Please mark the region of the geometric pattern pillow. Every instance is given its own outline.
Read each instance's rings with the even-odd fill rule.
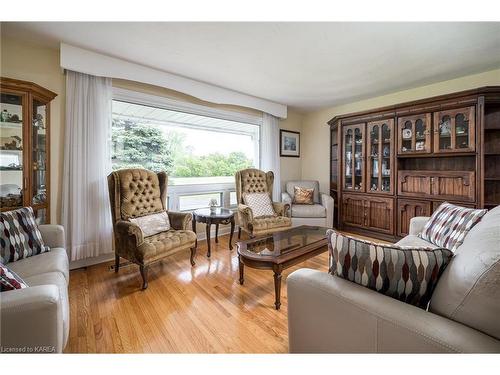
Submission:
[[[33,210],[31,207],[26,207],[15,210],[0,213],[0,254],[2,262],[5,264],[45,252],[50,251],[49,247],[44,245],[41,234],[35,221]]]
[[[29,286],[15,273],[7,268],[4,264],[0,262],[0,292],[17,289],[21,289]]]
[[[454,252],[463,242],[465,237],[471,228],[478,223],[488,210],[484,209],[475,209],[467,208],[444,202],[439,207],[432,215],[428,222],[425,225],[422,231],[419,235],[422,239],[426,240],[440,247],[448,249]]]
[[[293,203],[296,204],[310,204],[310,205],[314,204],[313,200],[314,188],[305,188],[297,186],[294,186],[294,194]]]
[[[437,249],[410,247],[376,243],[359,239],[338,233],[334,229],[327,232],[329,250],[332,260],[330,272],[335,275],[401,301],[421,308],[426,309],[439,278],[453,256],[451,251],[441,248]]]
[[[170,230],[171,227],[168,215],[166,211],[154,214],[149,214],[144,216],[128,219],[133,223],[137,224],[140,228],[143,233],[143,236],[146,237]]]
[[[243,198],[245,205],[249,206],[252,212],[254,218],[264,216],[276,216],[271,200],[268,193],[244,193]]]

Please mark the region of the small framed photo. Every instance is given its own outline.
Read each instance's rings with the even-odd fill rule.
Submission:
[[[300,157],[300,132],[291,131],[285,130],[280,130],[280,156],[285,157]]]

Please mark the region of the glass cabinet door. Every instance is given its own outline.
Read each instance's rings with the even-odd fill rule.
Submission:
[[[430,112],[425,114],[400,117],[398,119],[398,155],[407,154],[431,153],[431,116]]]
[[[359,125],[349,125],[343,127],[344,156],[343,161],[344,169],[344,189],[349,190],[364,191],[364,124]]]
[[[3,91],[1,94],[0,109],[0,206],[2,211],[12,210],[23,206],[24,194],[24,178],[23,174],[24,158],[23,150],[24,146],[23,122],[24,118],[24,106],[26,99],[26,95]]]
[[[368,163],[367,167],[368,175],[368,182],[367,191],[381,193],[392,193],[393,190],[392,185],[393,168],[392,167],[393,143],[393,134],[394,122],[391,118],[383,121],[379,121],[368,123],[367,130],[367,141]]]
[[[438,112],[434,114],[434,152],[440,153],[453,152],[466,152],[475,150],[475,107],[463,108]]]
[[[47,201],[47,178],[46,174],[47,166],[47,130],[46,126],[47,110],[46,104],[33,98],[31,127],[32,157],[32,192],[31,203],[33,206],[44,205]]]
[[[344,184],[344,188],[348,190],[353,190],[353,175],[352,171],[353,171],[352,167],[353,163],[352,164],[353,154],[353,129],[349,128],[350,129],[344,129]]]

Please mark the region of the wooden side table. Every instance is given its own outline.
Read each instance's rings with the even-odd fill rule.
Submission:
[[[198,209],[193,212],[192,226],[192,230],[196,233],[196,223],[198,222],[206,224],[206,234],[208,251],[207,252],[207,257],[211,257],[211,244],[210,233],[211,225],[215,224],[216,227],[215,242],[218,243],[218,238],[219,224],[231,224],[230,238],[229,243],[229,249],[232,250],[233,249],[232,242],[233,234],[235,226],[234,214],[231,210],[224,208],[217,208],[212,212],[208,207],[203,209]]]

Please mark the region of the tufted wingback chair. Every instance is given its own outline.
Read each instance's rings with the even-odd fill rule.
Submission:
[[[167,185],[168,178],[165,172],[156,173],[143,169],[123,169],[112,172],[108,177],[108,183],[115,241],[115,272],[119,272],[120,256],[139,265],[143,283],[143,289],[147,289],[147,268],[150,264],[180,251],[191,249],[191,264],[194,265],[194,258],[196,251],[196,234],[189,229],[192,216],[188,213],[168,212],[171,230],[146,237],[138,225],[130,221],[131,218],[136,218],[160,212],[167,211],[166,203]]]
[[[270,216],[254,217],[251,208],[244,204],[243,193],[260,193],[267,192],[272,200],[272,194],[274,179],[274,175],[272,171],[265,172],[254,168],[239,171],[235,174],[236,190],[238,205],[238,221],[239,225],[238,238],[241,238],[241,231],[242,229],[248,233],[250,237],[254,237],[288,229],[291,227],[291,220],[287,215],[287,211],[290,206],[286,203],[273,203],[273,207],[276,214],[275,216]]]

